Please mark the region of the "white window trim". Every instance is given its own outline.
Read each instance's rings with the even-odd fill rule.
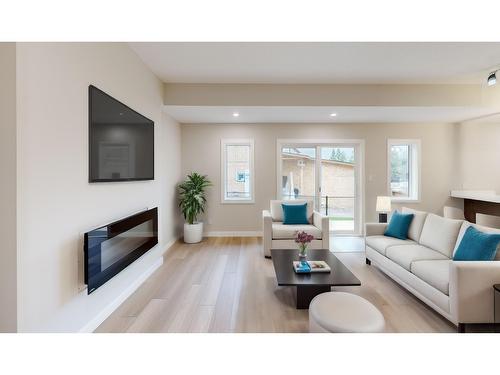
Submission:
[[[254,161],[254,139],[221,139],[221,204],[255,204],[255,184]],[[226,198],[225,190],[226,188],[226,172],[227,174],[226,165],[226,145],[245,145],[250,146],[250,158],[249,162],[250,166],[249,170],[250,176],[250,199],[240,198],[234,198],[230,199]]]
[[[419,203],[421,198],[421,139],[388,139],[387,144],[387,194],[391,197],[391,201],[397,203]],[[411,174],[409,187],[410,191],[410,197],[392,197],[391,186],[391,145],[411,145],[411,152],[409,169]],[[415,183],[415,177],[417,180]]]

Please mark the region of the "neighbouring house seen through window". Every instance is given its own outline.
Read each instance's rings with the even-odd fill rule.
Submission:
[[[253,168],[253,140],[245,139],[239,139],[233,140],[227,139],[221,141],[222,171],[222,182],[223,180],[222,199],[223,203],[250,203],[254,201],[253,190],[254,183]]]

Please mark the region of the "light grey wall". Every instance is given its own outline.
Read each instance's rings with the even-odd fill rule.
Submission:
[[[494,190],[500,195],[500,175],[499,171],[500,163],[500,123],[468,123],[459,125],[459,145],[460,151],[459,155],[461,176],[462,184],[461,188],[475,190]]]
[[[16,202],[17,196],[16,191],[17,185],[16,172],[16,43],[0,43],[0,174],[1,178],[0,189],[0,237],[1,241],[0,250],[0,299],[2,307],[0,309],[0,332],[13,332],[17,330],[17,244],[16,227],[17,213]]]
[[[459,185],[459,178],[456,169],[457,126],[452,124],[266,124],[225,124],[221,125],[209,124],[182,124],[182,171],[184,175],[192,171],[208,174],[214,183],[209,193],[209,201],[207,214],[204,220],[207,224],[207,231],[261,231],[261,211],[268,208],[270,199],[276,199],[276,140],[282,138],[315,139],[365,139],[365,216],[368,222],[376,220],[375,205],[377,195],[386,195],[387,138],[421,138],[422,156],[422,183],[421,202],[409,204],[405,206],[442,214],[442,208],[445,204],[458,205],[449,198],[449,191]],[[255,204],[221,204],[220,199],[220,138],[253,138],[255,142],[255,157],[256,191]]]
[[[175,187],[180,177],[180,126],[162,113],[162,83],[125,43],[19,43],[17,52],[18,116],[18,167],[19,223],[18,228],[19,286],[19,330],[24,331],[77,331],[87,326],[147,270],[158,261],[167,244],[177,237],[180,219],[177,213]],[[91,83],[155,122],[155,181],[88,184],[88,87]],[[88,230],[147,207],[159,206],[159,246],[131,265],[91,295],[79,289],[82,265],[78,261],[82,253],[82,234]]]

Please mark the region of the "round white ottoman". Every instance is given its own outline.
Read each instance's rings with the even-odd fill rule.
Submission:
[[[379,310],[371,303],[358,295],[342,292],[328,292],[317,295],[311,302],[309,309],[309,332],[317,333],[322,332],[353,333],[372,333],[385,331],[385,321],[383,316]]]

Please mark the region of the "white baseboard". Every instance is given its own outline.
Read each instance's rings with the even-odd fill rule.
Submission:
[[[262,237],[262,231],[211,231],[203,233],[205,237]]]
[[[174,239],[167,244],[159,257],[150,267],[133,282],[114,300],[110,303],[96,316],[78,331],[84,333],[92,333],[103,322],[131,295],[143,284],[150,275],[163,264],[163,256],[172,246],[178,239]]]
[[[175,238],[166,244],[164,251],[162,252],[162,256],[166,254],[173,246],[178,240],[179,242],[180,236],[179,238]]]

